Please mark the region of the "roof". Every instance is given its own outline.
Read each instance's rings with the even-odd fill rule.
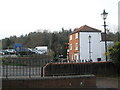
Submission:
[[[78,32],[100,32],[102,31],[95,28],[90,27],[90,26],[85,25],[83,26],[82,26],[79,28],[74,29],[74,30],[71,34]]]

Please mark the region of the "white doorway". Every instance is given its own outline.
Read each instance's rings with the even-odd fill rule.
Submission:
[[[75,54],[74,55],[74,61],[77,62],[78,62],[79,58],[77,53]]]

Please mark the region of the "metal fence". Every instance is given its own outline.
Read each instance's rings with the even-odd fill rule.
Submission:
[[[70,64],[72,63],[62,62],[50,62],[52,61],[49,57],[45,56],[40,56],[42,57],[21,57],[13,58],[7,57],[9,58],[3,58],[2,63],[2,76],[6,78],[11,77],[34,77],[39,76],[37,77],[42,77],[44,73],[44,76],[53,76],[58,75],[56,76],[71,75],[78,75],[83,74],[83,72],[86,74],[92,74],[92,67],[91,65],[87,65],[87,66],[83,64],[79,65],[79,64],[74,62],[74,63]]]
[[[11,57],[3,58],[2,61],[2,76],[6,78],[11,77],[26,77],[24,76],[29,77],[37,76],[41,77],[43,72],[40,71],[42,71],[42,67],[48,63],[52,62],[51,61],[50,58],[46,56],[41,56],[43,57],[24,57],[10,58]]]
[[[11,58],[7,57],[9,58],[3,58],[2,61],[2,74],[3,78],[16,77],[30,77],[28,78],[34,77],[51,76],[57,76],[74,75],[80,75],[93,74],[97,75],[98,74],[102,74],[102,75],[106,74],[111,75],[116,72],[116,71],[114,66],[115,65],[110,62],[101,62],[97,63],[91,62],[85,63],[87,62],[83,63],[74,63],[76,62],[72,63],[62,62],[55,63],[51,62],[51,61],[50,57],[44,56],[45,57],[41,56],[43,57],[23,57]]]

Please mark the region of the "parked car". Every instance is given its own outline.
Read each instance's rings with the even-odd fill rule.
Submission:
[[[46,46],[39,46],[35,47],[34,51],[38,54],[46,54],[48,51],[48,47]]]
[[[5,50],[7,51],[9,55],[16,54],[16,53],[15,49],[9,49]]]
[[[0,55],[7,55],[9,53],[5,50],[0,50]]]
[[[67,62],[67,57],[66,57],[62,55],[57,55],[54,59],[55,62]]]
[[[21,49],[23,50],[16,53],[20,55],[22,56],[25,55],[31,55],[36,53],[31,49],[29,48],[23,48],[25,49]]]

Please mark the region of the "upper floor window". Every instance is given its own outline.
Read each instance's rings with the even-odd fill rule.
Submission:
[[[69,45],[70,50],[72,50],[72,44]]]
[[[78,39],[78,33],[75,34],[75,39]]]
[[[76,43],[75,46],[75,50],[78,50],[78,43]]]
[[[70,35],[70,40],[72,40],[72,35]]]

